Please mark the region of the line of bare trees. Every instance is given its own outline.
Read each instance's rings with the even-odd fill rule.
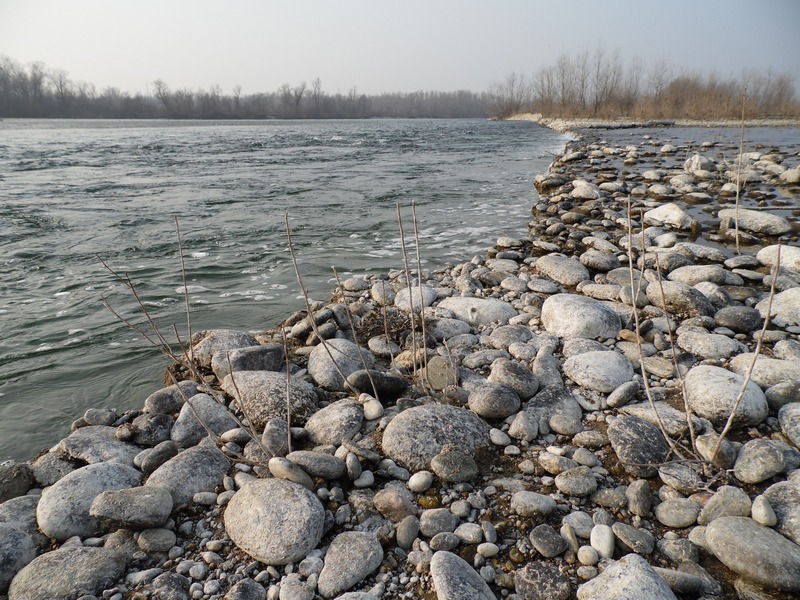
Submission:
[[[365,95],[353,87],[345,94],[324,92],[320,78],[296,85],[284,84],[273,92],[243,95],[241,86],[236,86],[227,95],[218,84],[206,89],[173,89],[162,79],[154,81],[146,93],[132,94],[110,86],[98,92],[94,85],[70,80],[66,72],[60,69],[49,69],[39,61],[26,67],[7,57],[0,56],[0,118],[178,118],[183,119],[348,118],[393,117],[431,118],[445,117],[466,118],[488,116],[488,95],[464,90],[449,92],[427,91]]]
[[[610,51],[601,46],[590,51],[584,50],[574,55],[562,54],[554,64],[539,68],[530,78],[513,72],[503,81],[492,85],[489,91],[491,116],[503,119],[521,112],[537,112],[549,117],[575,117],[659,119],[695,118],[741,118],[743,98],[746,117],[800,116],[800,104],[796,97],[793,77],[784,73],[744,71],[738,79],[722,78],[713,72],[707,74],[676,69],[662,59],[647,69],[639,56],[624,60],[619,50]]]

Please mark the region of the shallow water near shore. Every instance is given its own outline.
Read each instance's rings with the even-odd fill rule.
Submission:
[[[395,205],[401,204],[407,236],[413,231],[410,207],[416,201],[424,267],[467,260],[493,243],[499,235],[523,236],[537,195],[531,184],[534,174],[544,171],[568,138],[534,124],[472,120],[420,121],[404,120],[309,122],[13,121],[0,122],[0,237],[2,241],[0,299],[0,459],[26,459],[68,434],[69,424],[89,407],[140,408],[145,397],[160,387],[167,360],[109,312],[104,299],[137,324],[144,322],[133,299],[101,264],[97,256],[135,281],[144,304],[167,333],[174,323],[185,337],[186,327],[174,216],[180,218],[194,330],[225,327],[251,331],[267,330],[303,305],[288,254],[283,217],[288,210],[301,273],[313,299],[327,300],[333,286],[332,265],[344,279],[351,272],[383,272],[403,266]]]

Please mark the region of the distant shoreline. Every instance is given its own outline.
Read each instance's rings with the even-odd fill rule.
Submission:
[[[630,118],[608,119],[568,118],[560,118],[546,117],[539,113],[521,113],[505,119],[511,121],[530,121],[562,133],[574,132],[581,129],[616,129],[654,127],[740,127],[743,121],[734,119],[695,120],[691,119],[654,119],[638,120]],[[745,127],[800,127],[800,117],[787,117],[785,118],[761,118],[747,119],[743,122]]]

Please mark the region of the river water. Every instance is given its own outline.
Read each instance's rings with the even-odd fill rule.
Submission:
[[[32,121],[0,121],[0,459],[26,459],[68,434],[70,422],[90,407],[140,408],[146,396],[160,387],[167,360],[105,308],[105,300],[131,322],[143,323],[136,302],[99,261],[132,278],[145,305],[162,329],[186,331],[175,216],[181,227],[194,330],[225,327],[249,331],[267,330],[304,305],[287,250],[284,215],[288,210],[300,271],[313,299],[327,300],[333,285],[331,266],[344,278],[352,273],[384,272],[402,267],[396,205],[401,205],[407,235],[411,230],[411,202],[416,202],[423,262],[430,268],[467,260],[503,235],[524,236],[536,194],[531,183],[535,173],[543,173],[567,137],[531,123],[472,120],[395,120],[294,122]]]

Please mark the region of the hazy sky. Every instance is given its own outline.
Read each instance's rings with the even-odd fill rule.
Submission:
[[[174,88],[205,88],[218,83],[227,94],[239,83],[244,93],[274,90],[284,83],[296,84],[319,77],[326,92],[346,92],[355,85],[360,92],[469,89],[480,92],[512,71],[528,74],[555,61],[560,54],[598,47],[619,48],[623,57],[640,56],[647,66],[663,58],[676,67],[737,78],[743,68],[787,72],[800,80],[800,0],[392,0],[129,0],[0,0],[0,53],[24,64],[42,60],[49,68],[63,68],[71,79],[142,93],[158,77]]]

